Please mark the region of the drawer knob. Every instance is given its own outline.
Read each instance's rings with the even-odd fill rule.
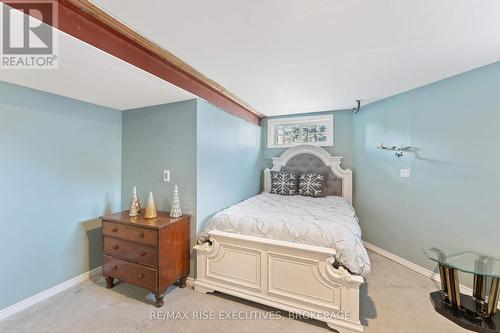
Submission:
[[[111,231],[113,232],[117,232],[118,230],[118,228],[114,227],[114,229],[113,227]]]
[[[141,257],[143,257],[147,254],[146,253],[145,251],[141,251],[140,254]]]
[[[115,265],[111,267],[113,268],[111,269],[115,270],[119,267],[116,265]]]
[[[142,232],[141,233],[140,232],[138,236],[140,237],[138,238],[144,238],[144,233]]]
[[[141,273],[137,276],[141,279],[145,276],[143,275],[145,274]]]
[[[114,245],[113,248],[115,250],[117,250],[119,247],[119,245]]]

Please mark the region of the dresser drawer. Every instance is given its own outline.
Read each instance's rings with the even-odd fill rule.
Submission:
[[[106,236],[110,236],[139,243],[144,244],[151,246],[157,247],[157,241],[158,235],[156,230],[147,229],[138,227],[134,227],[121,224],[103,221],[103,234]]]
[[[143,264],[150,266],[157,267],[157,249],[151,248],[151,247],[138,244],[118,239],[108,237],[104,236],[104,254],[123,258],[137,262]]]
[[[103,254],[103,261],[102,265],[103,275],[119,279],[124,281],[147,289],[153,291],[157,289],[156,281],[157,275],[157,270],[112,257]]]

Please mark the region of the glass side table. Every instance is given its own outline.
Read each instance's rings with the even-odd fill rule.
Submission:
[[[437,248],[432,248],[424,251],[428,258],[438,263],[441,282],[441,290],[430,294],[431,302],[437,312],[465,328],[477,332],[500,332],[500,317],[497,313],[497,309],[500,291],[500,260],[492,257],[482,255],[469,251],[456,252],[444,251]],[[473,296],[461,294],[460,289],[458,271],[473,274]],[[487,294],[487,283],[490,279],[490,288]]]

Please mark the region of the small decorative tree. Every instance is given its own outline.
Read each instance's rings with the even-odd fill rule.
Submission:
[[[141,210],[139,201],[137,195],[136,188],[134,185],[133,190],[133,192],[129,210],[129,216],[137,216]]]
[[[152,191],[150,192],[145,210],[145,215],[144,215],[146,219],[152,219],[157,217],[157,213],[155,204]]]
[[[179,193],[177,184],[176,186],[175,184],[174,191],[171,206],[170,217],[177,218],[183,215],[181,211]]]

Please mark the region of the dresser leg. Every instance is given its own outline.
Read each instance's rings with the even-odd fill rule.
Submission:
[[[186,284],[187,276],[183,277],[182,276],[179,280],[179,288],[185,288],[186,286]]]
[[[154,292],[156,301],[155,306],[158,307],[158,308],[163,306],[164,305],[163,296],[164,298],[164,293],[162,292],[160,293],[155,293]]]
[[[114,287],[115,286],[114,283],[114,278],[112,277],[107,276],[105,277],[106,283],[106,288],[108,288],[109,289]]]

